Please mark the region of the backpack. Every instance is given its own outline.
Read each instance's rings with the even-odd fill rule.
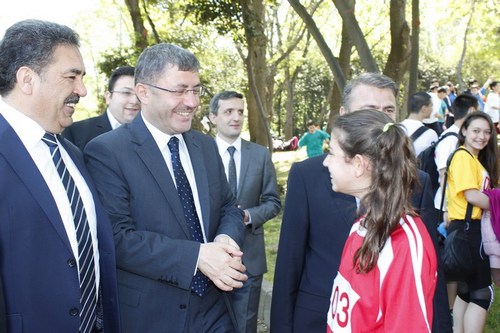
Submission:
[[[428,130],[430,130],[430,128],[429,128],[424,125],[420,127],[410,136],[410,138],[413,142],[417,139],[425,132]]]
[[[429,174],[432,186],[433,192],[435,194],[439,187],[439,172],[438,172],[434,157],[435,157],[435,150],[438,144],[447,137],[453,135],[458,137],[458,134],[454,132],[447,132],[439,138],[439,139],[424,150],[417,156],[418,161],[419,169]]]

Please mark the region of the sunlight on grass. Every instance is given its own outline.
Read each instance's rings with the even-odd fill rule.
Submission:
[[[268,272],[263,276],[266,280],[272,283],[273,279],[277,252],[278,248],[279,236],[285,199],[286,185],[289,170],[293,162],[299,161],[305,159],[307,156],[304,148],[294,152],[274,152],[272,158],[276,169],[278,185],[280,192],[282,203],[282,209],[279,215],[273,219],[264,224],[265,232],[266,252],[267,256]],[[500,288],[495,288],[496,299],[490,311],[484,333],[496,333],[500,332],[500,299]]]

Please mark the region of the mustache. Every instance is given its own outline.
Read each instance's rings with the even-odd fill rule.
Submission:
[[[80,97],[78,95],[74,94],[72,95],[71,95],[65,99],[64,103],[67,104],[75,104],[79,103],[79,101]]]

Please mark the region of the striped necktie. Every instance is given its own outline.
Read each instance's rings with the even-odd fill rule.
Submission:
[[[86,214],[82,200],[74,181],[66,167],[60,153],[56,135],[47,132],[42,139],[49,147],[53,160],[67,194],[70,203],[74,221],[78,246],[79,279],[81,292],[80,304],[81,304],[79,333],[88,333],[94,331],[96,320],[96,291],[95,268],[92,240]]]
[[[173,135],[167,144],[171,153],[172,165],[178,194],[183,207],[184,215],[190,232],[191,240],[202,243],[204,242],[200,222],[196,210],[192,190],[180,160],[179,149],[179,139]],[[193,278],[193,282],[191,288],[198,296],[203,296],[208,287],[209,279],[198,270]]]

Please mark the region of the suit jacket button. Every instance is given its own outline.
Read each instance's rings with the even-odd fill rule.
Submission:
[[[78,308],[71,308],[69,312],[70,315],[73,316],[77,316],[79,315],[79,311]]]
[[[187,307],[186,304],[180,304],[179,307],[181,309],[185,309]]]
[[[71,267],[75,267],[76,265],[76,261],[73,259],[69,259],[67,262],[68,266]]]

